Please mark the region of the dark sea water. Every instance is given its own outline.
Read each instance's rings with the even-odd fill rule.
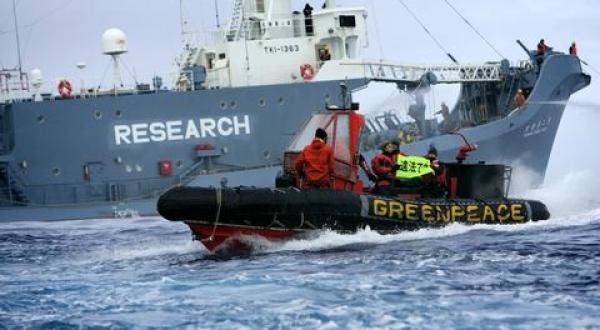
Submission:
[[[211,255],[197,242],[193,242],[186,226],[159,219],[101,220],[54,222],[0,223],[0,328],[125,328],[290,329],[600,329],[600,207],[594,200],[556,201],[556,192],[541,192],[532,196],[548,199],[554,216],[550,221],[514,226],[454,226],[384,237],[368,230],[350,236],[326,232],[316,239],[275,244],[261,243],[261,250],[248,256],[218,257]]]

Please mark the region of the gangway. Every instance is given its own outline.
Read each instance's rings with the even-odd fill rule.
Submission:
[[[408,83],[416,83],[420,81],[425,77],[429,77],[429,83],[434,84],[452,84],[474,82],[490,82],[503,80],[500,63],[468,65],[431,65],[427,66],[413,65],[407,65],[379,62],[347,62],[340,65],[360,66],[366,78],[374,81]],[[434,74],[434,77],[427,76],[428,73]]]

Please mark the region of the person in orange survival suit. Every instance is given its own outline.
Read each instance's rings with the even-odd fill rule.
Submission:
[[[382,152],[374,157],[371,161],[371,167],[374,173],[377,177],[373,191],[374,194],[391,195],[394,193],[395,167],[398,153],[404,154],[399,151],[400,142],[393,140],[395,141],[386,141],[382,146]]]
[[[303,179],[300,188],[306,189],[308,188],[327,189],[331,188],[331,179],[334,173],[334,155],[331,147],[327,143],[327,134],[325,130],[321,128],[317,128],[314,139],[309,145],[305,146],[303,150],[295,162],[294,167],[299,177]]]

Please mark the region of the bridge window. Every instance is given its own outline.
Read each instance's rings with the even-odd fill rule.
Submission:
[[[264,13],[265,11],[265,9],[264,0],[256,0],[256,9],[258,13]]]
[[[339,17],[340,27],[356,27],[356,21],[355,16],[351,15],[340,15]]]

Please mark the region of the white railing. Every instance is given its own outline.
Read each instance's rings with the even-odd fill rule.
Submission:
[[[500,72],[500,64],[460,65],[405,65],[375,62],[362,62],[358,63],[342,63],[342,65],[347,65],[362,66],[367,79],[379,81],[408,82],[416,82],[420,80],[429,72],[435,74],[435,79],[431,83],[438,83],[451,84],[469,82],[475,82],[498,81],[502,79]]]

